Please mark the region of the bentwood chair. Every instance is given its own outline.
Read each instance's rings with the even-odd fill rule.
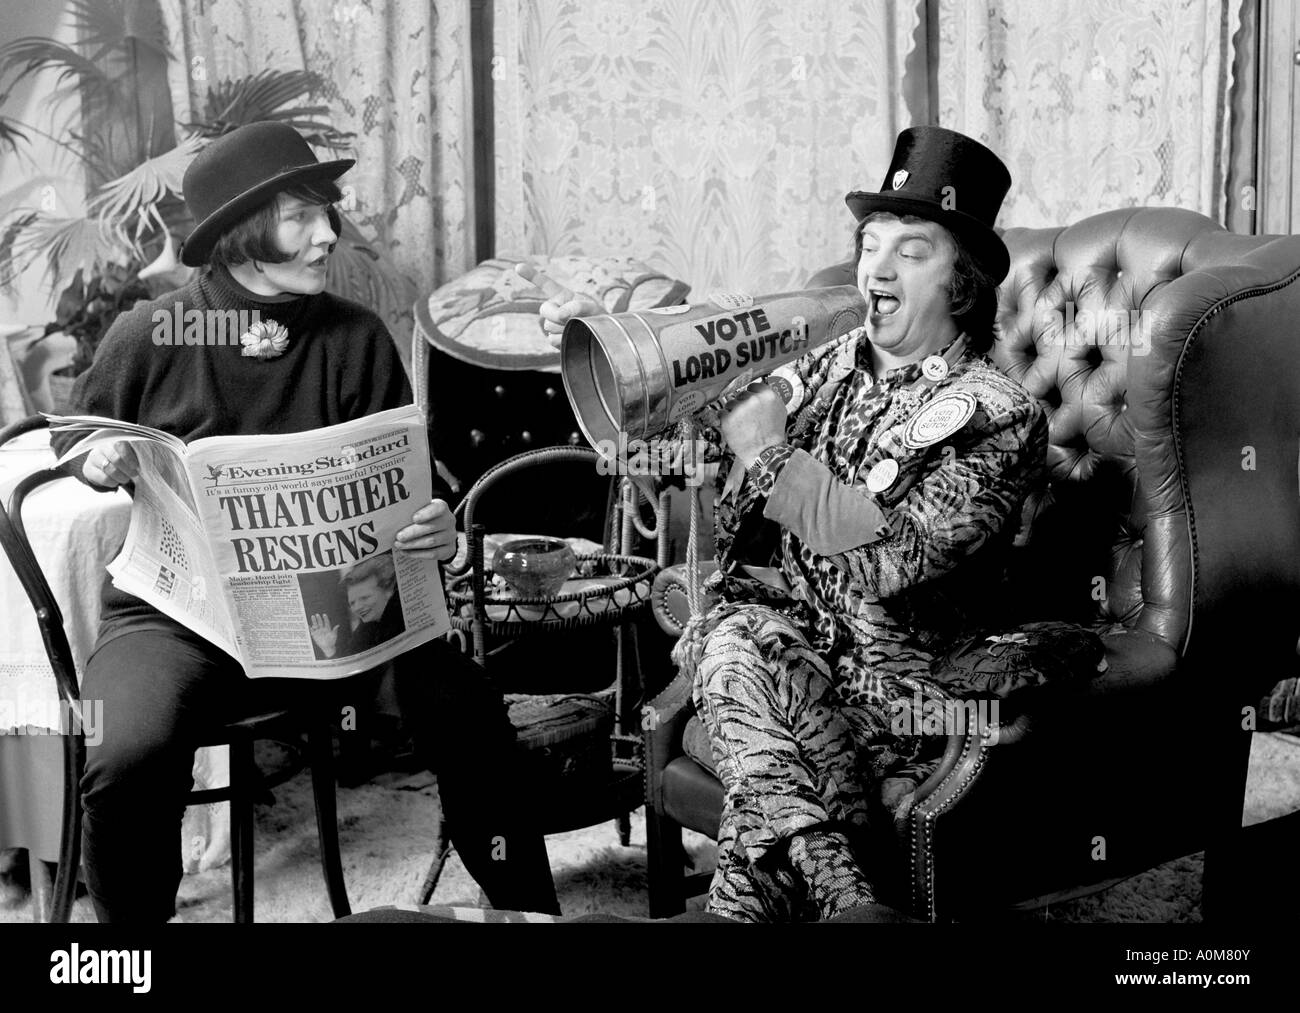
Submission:
[[[1250,744],[1259,700],[1279,677],[1294,672],[1300,623],[1300,500],[1297,496],[1297,439],[1300,432],[1300,237],[1237,236],[1197,213],[1171,208],[1130,208],[1098,214],[1066,227],[1006,230],[1012,269],[1000,289],[993,363],[1039,398],[1049,418],[1048,483],[1027,505],[1013,554],[1006,627],[1044,618],[1095,626],[1106,646],[1107,671],[1076,690],[1003,700],[1001,732],[994,742],[974,730],[950,733],[945,753],[897,811],[877,869],[879,891],[928,920],[983,918],[996,909],[1029,908],[1095,891],[1180,856],[1206,849],[1205,917],[1238,918],[1252,885],[1244,853],[1257,835],[1241,828]],[[708,882],[684,875],[683,827],[716,837],[724,798],[707,737],[690,703],[691,686],[680,676],[651,703],[645,744],[652,917],[669,917]],[[673,567],[660,575],[655,612],[667,631],[679,634],[685,617],[682,575]],[[821,271],[812,284],[852,284],[852,263]]]
[[[198,746],[230,746],[230,786],[190,792],[186,805],[231,802],[233,919],[237,923],[252,923],[254,910],[253,843],[254,804],[309,764],[311,771],[322,867],[334,917],[350,915],[338,841],[332,727],[326,707],[307,707],[259,711],[217,727]],[[28,494],[45,483],[67,477],[62,471],[45,469],[24,477],[14,489],[6,510],[0,510],[0,542],[34,608],[61,702],[75,712],[80,700],[77,673],[59,606],[34,554],[23,523],[22,508]],[[49,921],[68,922],[74,901],[80,860],[81,821],[80,786],[87,753],[79,724],[63,733],[64,775],[60,852]],[[296,761],[270,777],[262,777],[253,758],[254,743],[260,739],[274,740],[287,746]],[[12,439],[48,425],[42,416],[32,416],[0,429],[0,447]],[[308,739],[305,751],[295,731],[305,728]]]

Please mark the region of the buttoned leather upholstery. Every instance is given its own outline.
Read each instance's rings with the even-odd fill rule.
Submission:
[[[1069,619],[1106,629],[1108,672],[1069,697],[1043,695],[1009,714],[998,745],[953,735],[939,770],[922,788],[900,833],[911,848],[910,868],[876,871],[911,878],[912,913],[931,918],[965,916],[988,907],[1087,891],[1162,861],[1209,846],[1226,855],[1240,819],[1249,744],[1248,706],[1277,672],[1293,664],[1300,627],[1300,509],[1297,443],[1300,436],[1300,237],[1247,237],[1227,232],[1200,214],[1171,208],[1130,208],[1100,214],[1064,228],[1005,230],[1013,266],[1000,291],[993,362],[1042,402],[1049,419],[1048,484],[1027,501],[1013,563],[1015,593],[1007,605],[1008,626],[1031,619]],[[653,911],[668,914],[680,904],[676,823],[715,834],[721,790],[709,772],[681,753],[681,737],[690,718],[689,689],[678,681],[652,702],[657,719],[647,741]],[[811,284],[854,283],[850,263],[821,271]],[[657,602],[682,604],[665,573]]]
[[[1016,250],[1013,271],[1002,287],[993,361],[1048,406],[1050,438],[1048,460],[1052,483],[1042,502],[1031,505],[1035,547],[1065,579],[1054,582],[1062,593],[1051,609],[1055,614],[1089,614],[1100,596],[1100,617],[1153,632],[1178,649],[1186,638],[1190,607],[1191,559],[1182,489],[1174,478],[1168,380],[1183,349],[1181,329],[1187,322],[1179,292],[1168,290],[1181,277],[1206,267],[1233,264],[1262,241],[1227,233],[1195,213],[1174,209],[1127,209],[1098,215],[1067,229],[1010,229],[1004,238]],[[1132,405],[1126,397],[1132,384],[1145,395]]]

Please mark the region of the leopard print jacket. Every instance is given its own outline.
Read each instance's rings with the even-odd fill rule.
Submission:
[[[762,602],[780,608],[808,630],[810,644],[839,670],[847,703],[878,698],[881,678],[927,674],[934,656],[996,615],[1007,549],[1016,531],[1023,501],[1045,477],[1047,426],[1043,410],[1027,391],[981,356],[966,350],[939,381],[924,381],[919,362],[872,376],[871,348],[861,328],[773,372],[788,400],[787,443],[765,450],[739,490],[723,496],[733,463],[714,428],[703,434],[720,455],[715,513],[715,547],[721,576],[719,618],[744,602]],[[874,499],[887,518],[889,535],[832,556],[818,556],[794,532],[762,519],[763,505],[794,451],[802,449],[827,468],[834,480]],[[947,438],[923,447],[903,437],[908,422],[924,404],[956,391],[973,395],[977,408],[966,424]],[[866,486],[871,468],[886,457],[898,462],[898,473],[887,489],[873,495]],[[791,590],[787,593],[746,575],[739,565],[778,566]]]

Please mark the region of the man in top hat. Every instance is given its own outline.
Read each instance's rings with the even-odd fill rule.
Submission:
[[[992,227],[1011,180],[998,156],[968,137],[932,126],[903,131],[879,192],[851,192],[846,199],[856,221],[857,284],[869,307],[865,326],[775,371],[717,407],[723,456],[715,521],[719,603],[688,626],[674,656],[693,678],[696,708],[709,732],[725,799],[709,910],[744,921],[823,919],[876,900],[869,876],[881,856],[872,843],[888,839],[889,808],[897,812],[915,782],[908,778],[944,740],[919,734],[945,692],[930,675],[933,658],[981,623],[981,613],[992,601],[1022,502],[1041,473],[1046,451],[1046,420],[1032,396],[988,362],[998,285],[1008,272],[1009,255]],[[589,309],[560,292],[541,311],[552,332]]]

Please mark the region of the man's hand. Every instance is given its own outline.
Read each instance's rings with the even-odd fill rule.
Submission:
[[[132,481],[138,476],[139,464],[135,451],[129,442],[120,441],[94,449],[86,457],[82,466],[82,473],[87,481],[97,486],[113,488],[124,485]]]
[[[401,551],[424,556],[431,556],[441,562],[445,562],[455,557],[457,546],[455,518],[447,503],[438,498],[415,512],[412,519],[413,523],[397,532],[395,548]]]
[[[564,326],[571,318],[603,314],[607,311],[598,301],[584,294],[578,294],[562,286],[530,264],[522,263],[515,266],[516,273],[539,287],[548,299],[539,309],[544,332],[549,336],[552,346],[559,350]]]
[[[776,392],[761,380],[753,383],[721,410],[720,417],[720,431],[725,442],[746,469],[750,468],[764,449],[786,442],[787,411],[784,403]]]

